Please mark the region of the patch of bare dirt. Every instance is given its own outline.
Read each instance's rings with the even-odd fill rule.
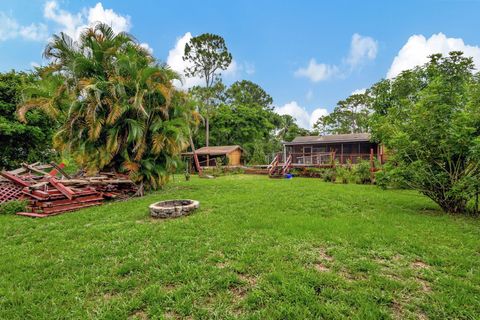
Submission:
[[[247,288],[243,286],[233,286],[230,288],[230,292],[233,294],[234,298],[234,301],[237,302],[241,300],[245,297],[247,292]]]
[[[395,254],[392,258],[393,261],[400,261],[404,259],[404,257],[400,254],[396,253],[398,254]]]
[[[327,272],[331,270],[323,264],[324,263],[318,262],[314,264],[314,267],[317,271],[322,272]]]
[[[241,280],[242,284],[230,287],[230,292],[233,294],[235,302],[241,301],[246,296],[248,291],[255,287],[257,283],[257,278],[253,276],[246,274],[237,274],[238,278]]]
[[[131,314],[129,318],[130,319],[146,320],[149,319],[148,314],[143,310],[137,310]]]
[[[220,269],[223,269],[228,266],[228,263],[224,262],[220,262],[216,264],[216,267]]]
[[[103,296],[103,300],[108,301],[112,300],[115,296],[115,293],[109,292],[105,293]]]
[[[423,279],[417,278],[416,279],[416,280],[420,285],[422,289],[422,291],[427,293],[432,291],[431,287],[429,282]]]
[[[238,276],[242,281],[246,283],[250,286],[252,287],[256,285],[257,283],[257,278],[253,276],[245,274],[238,274]]]
[[[341,276],[348,282],[358,281],[362,280],[366,280],[368,278],[367,275],[361,273],[357,273],[353,274],[348,271],[344,269],[342,269],[339,274]]]
[[[324,248],[320,248],[319,251],[319,257],[321,260],[332,261],[333,261],[333,257],[327,254],[325,249]]]
[[[176,290],[177,286],[175,284],[171,283],[168,283],[163,286],[164,290],[168,292],[172,292],[172,291]]]
[[[414,260],[416,261],[412,262],[410,266],[414,269],[429,269],[430,267],[429,265],[424,262],[420,260]]]
[[[393,280],[400,282],[402,282],[405,280],[396,274],[389,273],[384,275],[386,276],[386,277]]]
[[[395,301],[393,301],[391,308],[392,310],[394,320],[395,319],[404,319],[403,313],[404,315],[403,307],[399,302]]]
[[[191,319],[191,317],[182,317],[181,315],[174,311],[171,310],[164,313],[164,318],[167,319]]]

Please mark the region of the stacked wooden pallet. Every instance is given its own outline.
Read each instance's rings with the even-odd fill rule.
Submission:
[[[9,199],[7,201],[18,199],[24,199],[28,201],[27,212],[19,212],[18,215],[33,217],[45,217],[92,206],[101,205],[105,199],[112,198],[124,198],[132,195],[136,193],[137,189],[135,185],[127,176],[110,173],[106,173],[92,177],[86,177],[79,175],[72,177],[63,171],[63,165],[57,165],[53,163],[49,166],[36,164],[29,165],[25,163],[21,168],[7,172],[3,171],[0,174],[3,178],[3,183],[8,184],[8,188],[0,189],[0,199]],[[45,171],[47,169],[51,170],[49,172]]]

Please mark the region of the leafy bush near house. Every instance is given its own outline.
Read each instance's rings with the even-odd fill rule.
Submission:
[[[318,178],[322,179],[327,182],[335,182],[336,178],[336,169],[334,168],[318,168],[312,167],[310,168],[294,168],[290,170],[290,173],[294,175],[295,176],[305,177]]]
[[[331,182],[335,183],[337,178],[336,173],[337,175],[336,168],[330,168],[325,170],[323,174],[323,180],[326,182]]]
[[[372,182],[371,179],[371,174],[370,170],[371,166],[369,161],[360,161],[356,164],[353,167],[355,179],[356,183],[361,184],[369,184]]]
[[[337,181],[339,181],[344,184],[347,184],[352,181],[354,177],[354,173],[352,172],[352,168],[349,166],[340,166],[336,168],[337,177]]]

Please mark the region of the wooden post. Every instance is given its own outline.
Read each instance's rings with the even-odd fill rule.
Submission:
[[[343,164],[343,142],[341,145],[341,153],[340,160],[340,164]]]
[[[192,151],[195,165],[198,172],[199,176],[202,176],[202,169],[199,162],[198,157],[196,153],[195,149],[191,135],[190,134],[189,141],[190,139],[190,144]]]
[[[371,179],[372,184],[374,180],[375,165],[374,162],[374,150],[372,147],[370,150],[370,165]]]

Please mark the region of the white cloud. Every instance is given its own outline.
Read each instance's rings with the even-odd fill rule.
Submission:
[[[233,58],[230,64],[227,68],[227,69],[222,72],[222,74],[228,77],[235,77],[243,70],[243,66],[239,65]]]
[[[363,94],[365,93],[367,89],[365,88],[360,88],[362,89],[357,89],[352,92],[351,95],[358,94]]]
[[[102,22],[108,24],[113,30],[116,33],[129,31],[131,27],[130,16],[123,16],[115,12],[111,9],[104,9],[102,3],[98,2],[95,7],[89,8],[88,13],[87,21],[88,26],[93,25],[98,22]]]
[[[328,115],[328,113],[327,109],[323,108],[318,108],[314,110],[313,110],[310,116],[310,124],[312,128],[313,126],[320,117]]]
[[[59,8],[57,1],[46,1],[44,8],[44,17],[49,20],[51,20],[57,24],[61,26],[61,30],[70,36],[76,39],[77,33],[77,29],[82,23],[83,18],[81,13],[74,14]]]
[[[0,12],[0,41],[4,41],[17,38],[21,38],[25,40],[36,41],[42,41],[46,39],[48,35],[47,28],[46,24],[39,23],[37,24],[33,23],[29,25],[25,26],[20,25],[14,18],[10,17],[3,12]]]
[[[67,34],[74,39],[77,39],[83,30],[88,27],[92,26],[99,22],[107,23],[113,30],[116,33],[129,31],[131,27],[130,18],[129,16],[123,16],[115,12],[111,9],[104,9],[101,1],[94,6],[77,13],[72,13],[65,10],[61,9],[57,1],[54,0],[45,2],[44,11],[44,17],[48,20],[55,22],[59,26],[59,30]]]
[[[298,125],[306,129],[312,129],[313,125],[320,117],[328,114],[328,111],[324,108],[318,108],[314,110],[310,113],[303,107],[299,106],[296,101],[292,101],[280,107],[276,107],[275,110],[278,114],[283,115],[288,114],[295,118]]]
[[[64,32],[74,39],[78,39],[81,32],[87,27],[92,26],[98,22],[102,22],[111,26],[114,32],[118,33],[131,30],[130,16],[123,16],[115,12],[111,9],[105,9],[100,1],[94,7],[86,8],[77,13],[72,13],[61,8],[56,0],[45,1],[43,15],[46,22],[53,22],[57,28],[55,32],[60,31]],[[46,23],[32,23],[28,25],[21,25],[13,18],[7,15],[3,12],[0,12],[0,41],[18,38],[34,41],[44,41],[48,39],[49,33]]]
[[[347,64],[354,68],[361,65],[366,61],[375,59],[377,55],[378,47],[377,41],[372,38],[367,36],[363,36],[357,33],[355,33],[352,37],[349,55],[346,60]]]
[[[38,62],[32,61],[31,63],[30,61],[30,66],[33,68],[37,68],[41,66]]]
[[[153,53],[153,48],[150,47],[148,43],[140,43],[140,47],[144,48],[146,51],[152,55]]]
[[[465,56],[472,57],[477,68],[480,68],[480,48],[477,46],[473,46],[465,44],[462,38],[448,38],[444,33],[437,33],[439,34],[434,34],[428,39],[422,35],[412,35],[398,53],[387,73],[387,78],[392,78],[397,76],[403,71],[422,65],[428,62],[428,56],[438,53],[445,55],[452,51],[462,51]]]
[[[349,53],[347,57],[343,61],[342,65],[336,65],[321,63],[317,63],[315,59],[310,59],[308,66],[305,68],[300,68],[295,71],[294,75],[298,77],[305,77],[309,79],[313,82],[317,82],[344,75],[363,65],[366,61],[373,60],[376,58],[378,50],[378,42],[372,38],[355,33],[352,37]]]
[[[322,63],[318,64],[315,59],[311,59],[307,67],[298,69],[295,73],[295,76],[300,77],[305,77],[309,79],[314,82],[317,82],[328,79],[338,74],[339,70],[337,66],[333,65],[324,64]]]

